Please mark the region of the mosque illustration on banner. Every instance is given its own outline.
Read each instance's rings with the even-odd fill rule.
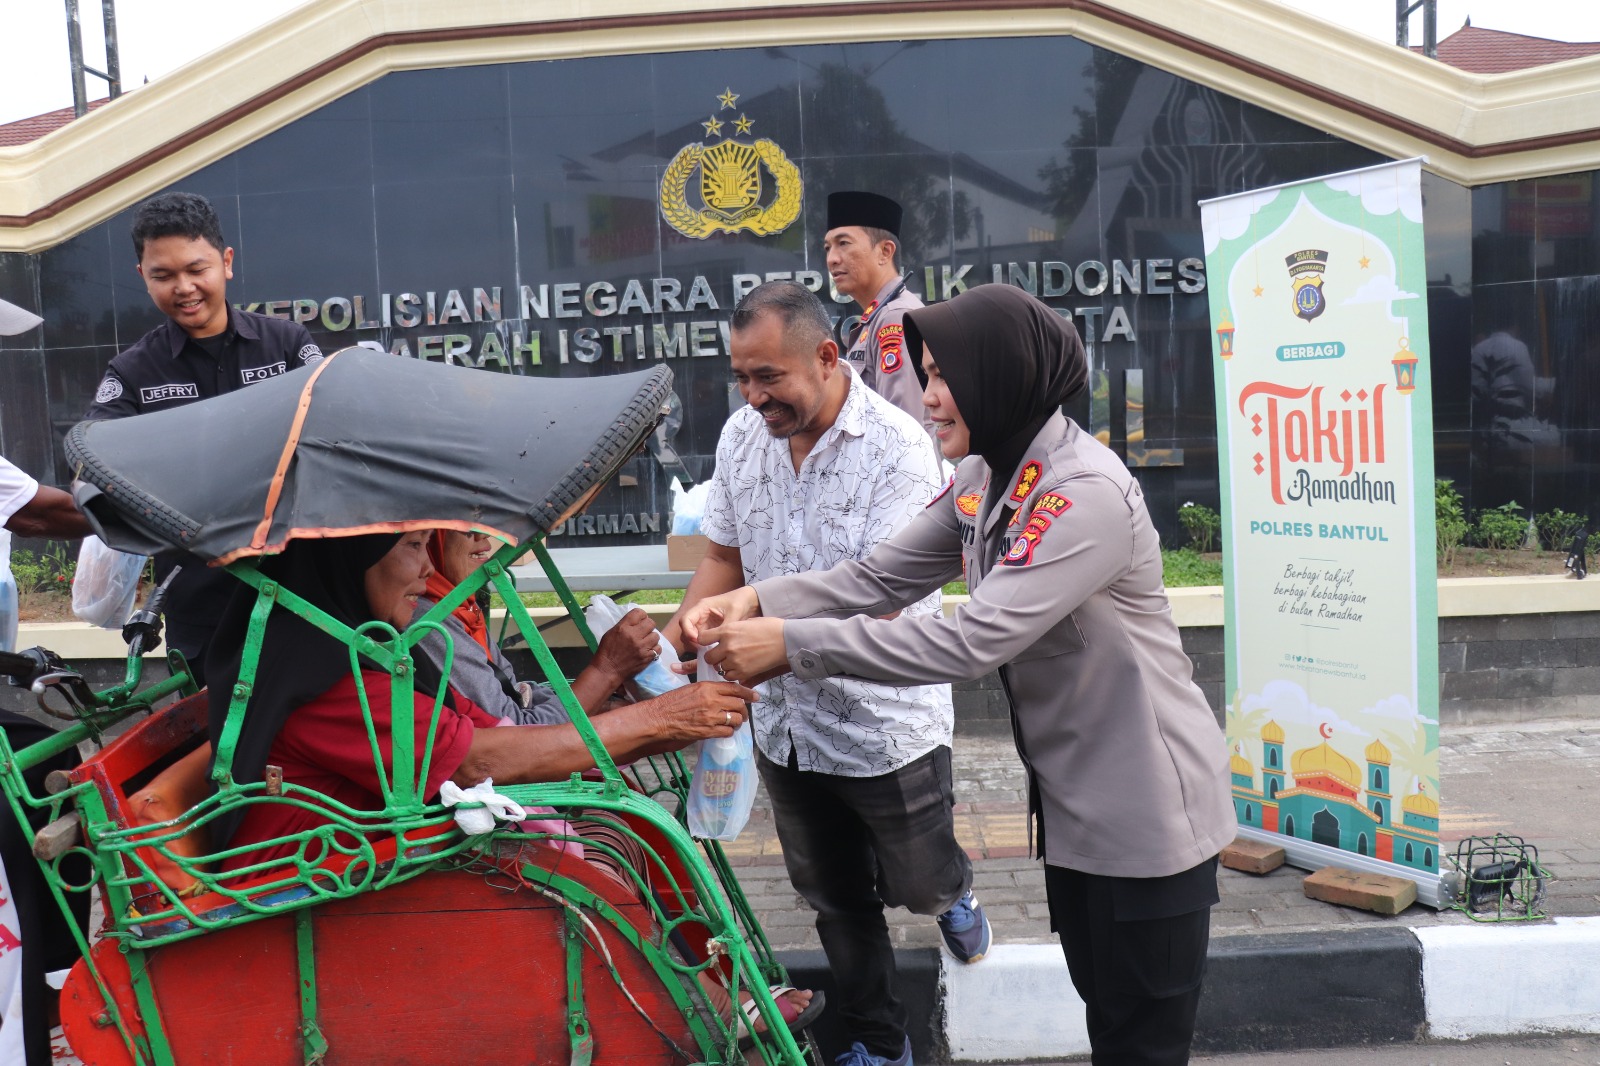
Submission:
[[[1365,747],[1366,770],[1364,775],[1355,761],[1337,751],[1328,741],[1293,752],[1287,767],[1293,782],[1286,781],[1283,728],[1270,720],[1260,730],[1262,746],[1262,786],[1255,787],[1255,766],[1237,749],[1230,758],[1232,790],[1238,823],[1430,872],[1438,872],[1439,803],[1420,786],[1400,801],[1400,822],[1395,821],[1390,749],[1377,739]]]

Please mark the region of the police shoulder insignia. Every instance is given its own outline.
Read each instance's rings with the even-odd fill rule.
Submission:
[[[94,398],[96,403],[107,403],[120,397],[123,392],[123,385],[119,379],[108,374],[99,385]]]
[[[1032,562],[1035,549],[1052,521],[1050,513],[1041,511],[1035,511],[1026,526],[1013,543],[1002,560],[1003,565],[1012,566],[1025,566]]]
[[[884,373],[893,373],[903,366],[903,327],[899,322],[882,326],[877,332],[877,340],[880,358],[880,370]]]
[[[1024,467],[1019,477],[1017,484],[1009,498],[1010,502],[1020,504],[1026,499],[1036,485],[1042,471],[1040,463],[1036,461],[1029,461]]]
[[[1042,511],[1047,512],[1051,515],[1058,516],[1073,505],[1070,500],[1055,493],[1046,493],[1034,504],[1034,514]]]
[[[963,514],[969,516],[977,516],[982,497],[981,493],[968,493],[958,497],[956,502],[958,510]]]

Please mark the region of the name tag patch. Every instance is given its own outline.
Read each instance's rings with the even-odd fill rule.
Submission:
[[[281,361],[269,366],[254,368],[241,368],[241,382],[247,385],[268,379],[286,373],[286,363]]]
[[[195,400],[199,398],[197,385],[191,383],[183,384],[176,383],[140,388],[140,401],[145,404],[183,400]]]

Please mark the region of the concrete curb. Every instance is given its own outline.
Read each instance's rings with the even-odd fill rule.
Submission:
[[[1194,1051],[1208,1054],[1349,1047],[1543,1033],[1600,1032],[1600,918],[1557,918],[1551,923],[1354,929],[1319,933],[1233,935],[1213,938]],[[910,1015],[914,1057],[918,1063],[1027,1061],[1087,1055],[1089,1048],[1081,1007],[1057,944],[998,944],[981,964],[961,965],[934,948],[897,951],[901,994]],[[796,985],[832,989],[821,951],[778,952]],[[828,1060],[845,1046],[843,1027],[831,1008],[814,1032]]]

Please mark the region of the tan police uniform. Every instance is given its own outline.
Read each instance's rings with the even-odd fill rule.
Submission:
[[[905,350],[903,320],[905,313],[924,306],[923,302],[908,289],[904,279],[896,277],[890,280],[864,310],[854,339],[845,356],[862,380],[878,394],[909,414],[922,425],[932,441],[934,431],[922,401],[923,389],[910,361],[918,357]]]
[[[961,462],[950,485],[912,523],[863,559],[820,572],[771,579],[754,585],[765,614],[784,618],[787,659],[796,677],[852,676],[917,684],[970,680],[998,668],[1010,698],[1016,745],[1028,773],[1030,818],[1038,818],[1038,851],[1049,865],[1118,878],[1167,878],[1209,860],[1235,836],[1224,736],[1197,686],[1161,580],[1159,544],[1138,483],[1115,454],[1058,412],[1043,426],[1006,482],[990,486],[984,460],[974,455]],[[965,573],[971,601],[949,616],[878,620]]]

